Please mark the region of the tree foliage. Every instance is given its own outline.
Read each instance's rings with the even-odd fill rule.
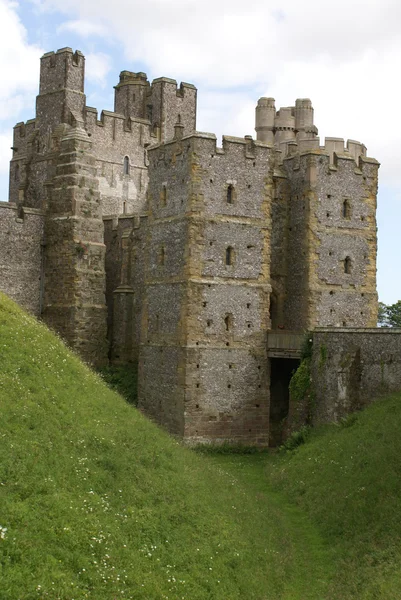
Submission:
[[[379,301],[378,320],[378,325],[384,327],[401,327],[401,299],[395,303],[391,305],[387,305]]]

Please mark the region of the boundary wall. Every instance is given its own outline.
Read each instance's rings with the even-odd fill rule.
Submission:
[[[44,266],[43,255],[43,241],[44,215],[40,210],[23,207],[18,208],[16,204],[7,202],[0,202],[0,289],[21,306],[36,316],[41,315],[43,292],[43,270]]]
[[[318,328],[313,332],[313,353],[311,367],[312,382],[315,395],[315,405],[314,424],[337,421],[348,414],[365,406],[385,394],[401,390],[401,329],[385,328],[338,328],[334,329]]]

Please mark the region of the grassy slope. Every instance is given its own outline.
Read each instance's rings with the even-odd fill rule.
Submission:
[[[325,539],[330,543],[335,554],[338,571],[329,598],[368,600],[395,600],[401,596],[401,394],[376,403],[362,412],[352,416],[341,426],[331,426],[315,431],[309,441],[297,451],[269,461],[268,466],[271,483],[314,519]]]
[[[60,599],[66,600],[131,598],[135,599],[240,600],[322,600],[328,571],[319,537],[313,527],[279,499],[270,498],[216,466],[211,459],[186,450],[111,391],[49,332],[0,294],[0,526],[8,531],[0,530],[1,600]]]

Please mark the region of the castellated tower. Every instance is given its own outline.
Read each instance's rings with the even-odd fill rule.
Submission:
[[[265,144],[248,139],[223,138],[223,149],[217,148],[215,135],[198,133],[182,138],[178,124],[175,140],[149,149],[149,215],[145,290],[139,372],[140,406],[175,433],[192,442],[230,440],[245,443],[268,444],[269,391],[266,334],[270,326],[269,313],[270,230],[270,204],[272,183],[271,150]]]
[[[41,59],[39,94],[36,101],[36,118],[23,123],[19,123],[14,127],[13,156],[10,166],[10,201],[24,206],[40,209],[46,208],[46,188],[45,184],[55,173],[55,160],[53,136],[57,127],[63,123],[72,124],[75,120],[82,121],[84,112],[85,101],[84,88],[84,72],[85,60],[83,55],[77,50],[74,54],[71,48],[64,48],[55,52],[46,53]]]
[[[136,73],[125,71],[120,73],[120,80],[115,89],[115,112],[122,114],[127,118],[134,118],[147,119],[151,124],[151,130],[158,140],[163,142],[174,138],[174,127],[177,120],[182,124],[186,132],[194,131],[196,127],[196,101],[197,89],[191,84],[182,82],[178,89],[176,80],[165,77],[155,79],[152,83],[148,82],[146,74],[142,72]]]
[[[288,211],[287,292],[285,302],[286,325],[290,330],[313,329],[318,326],[347,327],[375,327],[377,322],[376,261],[376,227],[377,161],[366,157],[366,149],[361,143],[349,141],[345,150],[343,139],[326,139],[324,147],[308,150],[302,154],[284,159],[283,168],[289,180]]]
[[[351,140],[345,145],[342,138],[327,138],[321,147],[313,121],[313,109],[309,99],[298,99],[293,107],[282,108],[275,113],[273,98],[261,98],[256,109],[256,130],[259,138],[270,142],[276,149],[276,165],[274,174],[275,190],[272,203],[273,235],[272,242],[272,296],[271,309],[272,327],[295,331],[310,330],[320,326],[347,327],[371,327],[377,324],[376,259],[376,206],[378,162],[366,156],[366,149],[363,144]]]

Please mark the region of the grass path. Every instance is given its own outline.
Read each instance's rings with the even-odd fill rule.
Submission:
[[[253,513],[243,520],[248,523],[252,519],[252,535],[263,537],[266,541],[266,552],[275,554],[279,558],[280,568],[275,574],[280,584],[280,591],[278,597],[282,600],[327,600],[331,598],[329,591],[332,586],[335,570],[335,562],[331,549],[325,545],[317,528],[304,512],[286,500],[284,495],[274,490],[269,486],[266,471],[267,454],[235,455],[216,454],[209,457],[210,461],[232,477],[236,486],[242,488],[247,498],[247,503],[243,505],[242,512],[246,511],[249,501],[253,506]],[[268,591],[265,599],[270,599]]]

